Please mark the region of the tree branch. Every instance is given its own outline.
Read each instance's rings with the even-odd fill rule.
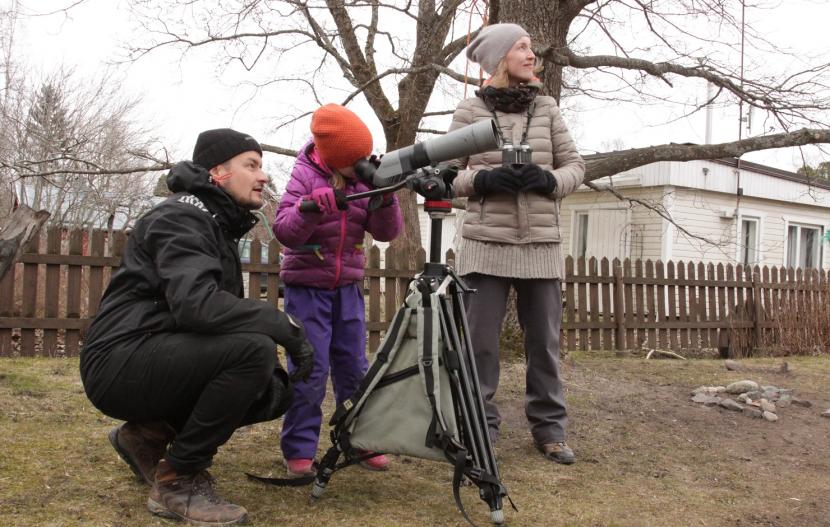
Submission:
[[[262,143],[261,144],[263,151],[267,151],[273,153],[290,157],[296,157],[300,154],[298,151]]]
[[[793,147],[811,144],[830,143],[830,129],[808,129],[804,128],[799,131],[755,137],[733,142],[707,145],[685,144],[670,144],[583,156],[586,162],[586,171],[585,182],[615,174],[640,166],[660,161],[687,161],[701,159],[717,159],[727,157],[739,157],[744,153],[775,148]]]
[[[609,67],[645,72],[666,82],[670,86],[674,86],[668,76],[672,74],[690,78],[699,78],[704,79],[721,88],[729,91],[748,104],[772,112],[776,112],[786,109],[797,109],[818,108],[819,104],[804,104],[786,103],[773,97],[771,88],[744,79],[744,84],[758,89],[750,91],[724,74],[716,71],[706,64],[698,66],[684,66],[670,62],[652,62],[642,59],[606,55],[586,56],[579,56],[566,47],[549,47],[539,51],[539,55],[557,65],[583,69]],[[781,86],[777,86],[778,91],[790,91]],[[829,65],[822,65],[819,70],[827,69]],[[813,72],[818,68],[813,68],[808,72]]]

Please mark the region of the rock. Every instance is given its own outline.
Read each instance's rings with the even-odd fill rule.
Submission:
[[[700,387],[694,389],[691,393],[693,396],[698,394],[705,393],[708,387],[704,386],[700,386]]]
[[[820,415],[823,417],[825,417],[830,418],[830,409],[826,410]]]
[[[762,411],[766,412],[775,413],[776,407],[775,403],[770,402],[765,399],[761,399],[760,403],[760,407]]]
[[[722,386],[716,386],[712,388],[716,395],[717,394],[726,392],[726,387]]]
[[[760,399],[762,396],[762,392],[759,390],[751,390],[753,391],[746,392],[747,396],[752,399],[755,400]]]
[[[782,408],[790,406],[791,402],[791,400],[788,396],[786,399],[782,397],[777,402],[776,400],[776,404],[778,408]]]
[[[708,405],[717,405],[722,400],[718,397],[712,396],[705,393],[698,393],[692,397],[692,401],[696,403]]]
[[[779,390],[780,389],[776,387],[771,385],[766,385],[768,386],[762,386],[761,389],[762,391],[767,392],[778,392]]]
[[[725,360],[724,363],[725,368],[730,371],[738,371],[742,369],[740,364],[736,361],[732,360]]]
[[[736,411],[742,411],[744,407],[742,405],[731,399],[727,398],[728,399],[722,399],[719,403],[721,407],[731,410]]]
[[[768,420],[766,421],[774,422],[778,420],[778,416],[775,414],[771,412],[764,411],[763,414],[764,419]]]
[[[764,391],[761,398],[770,401],[778,400],[779,396],[779,392],[775,391]]]
[[[748,400],[746,393],[741,393],[743,394],[739,394],[737,398],[738,402],[742,403],[746,403],[752,400]]]
[[[792,404],[808,408],[812,406],[812,404],[810,401],[793,397],[792,396],[791,401]]]
[[[738,381],[730,384],[726,387],[726,391],[731,394],[738,394],[758,390],[760,386],[756,382],[749,380],[744,380],[742,381]]]
[[[755,408],[749,407],[745,407],[742,412],[749,417],[754,418],[763,418],[763,412]]]

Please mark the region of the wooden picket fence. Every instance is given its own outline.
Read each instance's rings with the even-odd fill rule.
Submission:
[[[11,356],[17,347],[23,356],[77,356],[86,330],[97,312],[99,303],[111,275],[120,263],[127,236],[122,232],[88,231],[49,228],[45,235],[32,241],[17,265],[12,268],[0,282],[0,357]],[[406,294],[409,280],[416,271],[400,265],[397,253],[390,248],[385,250],[382,267],[380,248],[372,247],[368,252],[365,279],[367,326],[370,349],[376,349],[387,326]],[[278,260],[281,247],[277,241],[268,242],[267,259],[263,261],[261,240],[253,239],[250,248],[250,263],[243,263],[243,272],[246,276],[246,295],[281,306]],[[426,254],[421,250],[416,256],[417,268],[421,268]],[[449,250],[445,257],[452,261],[453,253]]]
[[[566,258],[565,304],[563,318],[563,348],[586,350],[627,350],[643,348],[677,350],[735,347],[737,341],[744,349],[774,344],[795,327],[830,323],[826,317],[830,293],[829,276],[824,270],[695,263],[607,259],[571,259]]]
[[[717,348],[725,332],[751,346],[775,340],[786,327],[801,324],[829,303],[828,273],[811,270],[748,267],[699,263],[568,259],[563,287],[564,308],[561,343],[564,349],[598,350],[655,348],[672,350]],[[21,355],[76,356],[113,270],[118,267],[127,236],[120,232],[65,230],[51,227],[43,237],[32,241],[20,261],[0,282],[0,356],[10,356],[17,346]],[[422,268],[426,253],[419,251],[414,269],[404,265],[395,250],[386,249],[381,266],[381,253],[377,246],[368,251],[365,277],[366,317],[370,351],[377,348],[383,333],[406,294],[410,278]],[[266,261],[262,261],[260,240],[251,241],[251,262],[242,265],[248,281],[247,296],[279,305],[279,243],[269,241]],[[449,250],[445,257],[451,264],[455,256]],[[786,321],[777,314],[787,311]]]

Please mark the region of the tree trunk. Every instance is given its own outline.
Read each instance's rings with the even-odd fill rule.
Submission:
[[[14,184],[10,182],[6,183],[0,175],[0,222],[13,212],[15,204],[15,198],[17,194],[14,187]]]
[[[0,220],[0,281],[19,257],[27,243],[37,235],[42,225],[49,217],[49,213],[42,210],[37,212],[25,206],[20,206],[16,211],[7,217]]]
[[[399,84],[400,109],[396,112],[397,119],[394,124],[386,130],[388,150],[392,150],[413,144],[416,138],[416,132],[430,97],[433,88],[438,77],[438,73],[431,71],[410,76]],[[400,202],[404,223],[404,231],[392,243],[392,247],[404,253],[411,269],[414,267],[417,250],[422,247],[422,234],[420,230],[420,219],[416,193],[408,190],[402,190],[397,193]]]

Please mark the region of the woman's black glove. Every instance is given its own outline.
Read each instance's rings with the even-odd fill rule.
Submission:
[[[519,176],[522,183],[520,190],[524,192],[536,191],[542,194],[551,194],[556,189],[556,180],[551,172],[543,169],[537,165],[530,163],[522,166],[519,171]]]
[[[519,174],[514,168],[501,166],[490,170],[479,170],[474,177],[473,184],[476,194],[482,196],[494,193],[506,193],[517,194],[522,185]]]

